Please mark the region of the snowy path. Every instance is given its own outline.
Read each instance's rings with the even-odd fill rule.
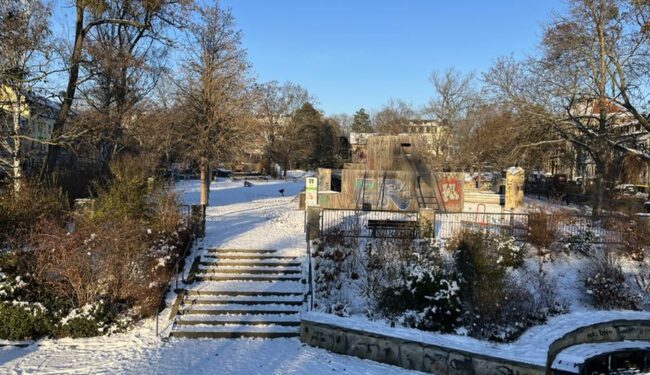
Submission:
[[[301,344],[298,339],[255,340],[251,339],[162,339],[155,335],[155,319],[148,319],[127,333],[106,337],[82,339],[42,340],[26,348],[0,347],[0,374],[205,374],[300,374],[311,375],[340,373],[389,375],[415,373],[399,368],[346,356],[342,356]],[[210,208],[207,213],[206,237],[193,256],[203,254],[210,248],[215,247],[280,249],[288,255],[304,256],[303,213],[294,209],[298,206],[293,196],[302,188],[302,183],[261,183],[249,188],[243,188],[242,183],[220,182],[212,187]],[[183,181],[179,187],[186,203],[197,203],[199,189],[196,181]],[[169,329],[168,309],[161,314],[160,329]],[[286,197],[282,199],[278,191],[284,187]],[[174,300],[172,294],[167,300]]]

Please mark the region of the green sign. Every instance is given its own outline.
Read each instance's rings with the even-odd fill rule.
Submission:
[[[306,206],[318,206],[318,178],[314,177],[307,177],[305,184],[305,202]]]

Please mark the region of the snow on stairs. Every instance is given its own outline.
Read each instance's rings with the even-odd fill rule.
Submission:
[[[263,338],[292,337],[299,336],[300,314],[303,310],[305,286],[301,260],[292,256],[286,256],[276,250],[246,249],[212,249],[199,259],[193,278],[196,282],[190,288],[179,293],[178,310],[171,333],[172,337],[218,338],[259,337]]]

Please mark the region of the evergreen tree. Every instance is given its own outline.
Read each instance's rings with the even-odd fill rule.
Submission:
[[[357,133],[369,133],[374,132],[371,123],[370,116],[365,112],[364,108],[360,108],[354,115],[353,120],[351,127],[351,131]]]
[[[302,168],[308,168],[316,166],[318,162],[317,152],[320,135],[320,130],[323,121],[322,114],[309,103],[305,103],[299,109],[295,111],[292,117],[290,127],[294,137],[288,141],[292,146],[290,152],[288,149],[285,155],[284,162],[287,168],[293,162],[298,166]]]
[[[338,135],[337,124],[330,120],[326,119],[321,122],[319,138],[315,155],[318,160],[318,167],[332,168],[336,168],[336,160]]]
[[[293,161],[299,168],[314,169],[320,167],[336,167],[337,142],[340,131],[337,124],[333,121],[324,118],[322,114],[309,103],[305,103],[301,108],[295,111],[291,121],[291,126],[297,134],[295,140],[296,144],[294,150],[287,158],[289,162]]]

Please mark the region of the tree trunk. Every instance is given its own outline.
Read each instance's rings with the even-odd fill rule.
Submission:
[[[592,199],[592,215],[594,218],[600,216],[602,211],[604,195],[604,181],[605,167],[605,163],[601,161],[596,161],[595,176],[595,184],[594,195]]]
[[[287,176],[287,172],[289,165],[289,161],[288,157],[285,157],[283,161],[283,176],[285,180]]]
[[[82,56],[83,41],[85,37],[83,32],[84,14],[84,6],[82,2],[76,1],[75,40],[73,50],[70,60],[70,67],[68,80],[65,95],[52,127],[51,136],[53,139],[61,135],[75,96],[79,74],[80,64]],[[46,173],[51,173],[55,170],[59,156],[61,146],[56,144],[50,144],[48,147],[48,152],[46,161],[44,165],[44,169],[41,173],[41,178],[45,178]]]
[[[208,163],[207,158],[202,158],[200,164],[200,204],[205,206],[209,206],[209,192],[211,179],[210,178],[210,172]]]
[[[20,128],[20,94],[16,91],[16,102],[14,103],[13,118],[13,129],[12,140],[13,144],[12,155],[12,173],[13,189],[14,193],[18,193],[20,191],[22,183],[22,166],[20,152],[21,143],[20,134],[21,129]]]

